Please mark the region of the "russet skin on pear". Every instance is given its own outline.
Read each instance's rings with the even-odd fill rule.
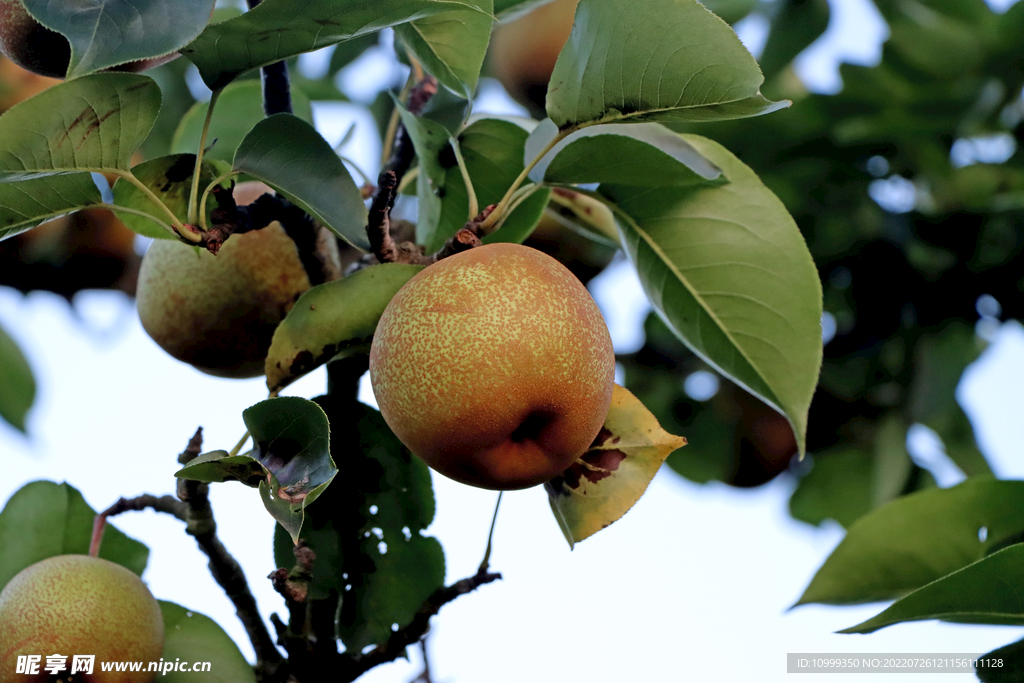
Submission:
[[[84,555],[63,555],[48,558],[26,568],[13,577],[0,592],[0,683],[42,683],[54,680],[44,669],[47,655],[59,654],[67,656],[65,676],[69,674],[73,655],[95,655],[93,675],[87,679],[91,683],[148,683],[154,679],[156,672],[102,672],[100,661],[159,661],[163,650],[164,637],[163,620],[159,604],[139,577],[125,567],[103,559]],[[16,673],[18,655],[41,655],[40,673],[32,676]]]
[[[561,264],[537,250],[514,244],[493,244],[475,248],[437,262],[415,276],[393,298],[379,322],[370,352],[371,383],[383,416],[400,440],[435,470],[455,480],[478,487],[501,490],[521,489],[542,483],[558,475],[587,450],[602,427],[610,405],[614,375],[614,354],[610,337],[598,307],[582,284]]]

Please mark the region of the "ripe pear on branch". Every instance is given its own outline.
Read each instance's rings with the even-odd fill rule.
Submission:
[[[256,377],[264,373],[264,362],[274,331],[299,296],[311,286],[294,242],[276,220],[265,228],[231,236],[215,255],[172,240],[158,240],[151,245],[142,262],[137,290],[137,305],[142,325],[152,339],[169,354],[209,374],[232,378]],[[245,181],[235,187],[233,194],[237,205],[249,204],[272,189],[262,183]]]
[[[507,490],[531,487],[559,475],[587,450],[605,422],[614,383],[614,354],[610,336],[599,309],[582,284],[561,264],[539,251],[515,244],[490,244],[443,259],[415,276],[395,295],[380,319],[370,351],[371,384],[384,418],[401,441],[435,470],[460,482],[488,489]]]

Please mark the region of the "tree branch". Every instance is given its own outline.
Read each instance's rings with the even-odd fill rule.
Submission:
[[[237,615],[245,628],[256,655],[256,670],[261,673],[269,669],[273,670],[282,661],[282,657],[261,618],[255,599],[252,594],[242,568],[220,541],[216,534],[216,524],[208,496],[208,484],[201,482],[186,482],[183,486],[179,485],[179,497],[186,510],[186,532],[194,537],[201,550],[207,555],[211,574],[235,606]],[[180,464],[186,464],[197,456],[201,448],[201,428],[199,428],[186,449],[178,458]]]
[[[301,209],[281,195],[266,193],[257,198],[252,204],[237,206],[232,193],[226,189],[217,187],[212,192],[218,206],[211,213],[212,228],[203,235],[199,245],[215,255],[230,236],[262,229],[274,222],[278,222],[295,244],[300,260],[312,286],[337,279],[341,276],[337,261],[337,250],[333,242],[324,235],[325,229]]]
[[[394,660],[403,655],[407,647],[421,639],[428,631],[430,618],[438,613],[443,606],[463,595],[467,594],[486,584],[501,579],[501,574],[482,571],[474,575],[438,589],[425,601],[410,624],[392,635],[388,641],[365,655],[344,653],[338,656],[338,676],[341,681],[353,681],[367,671],[377,666]]]
[[[373,197],[366,230],[373,253],[381,263],[390,262],[413,262],[402,258],[403,252],[408,252],[409,258],[413,258],[413,253],[423,255],[414,245],[412,251],[396,246],[390,234],[390,212],[393,207],[396,196],[396,189],[415,158],[415,150],[405,125],[399,124],[396,134],[396,141],[389,160],[380,174],[377,188]],[[410,91],[406,107],[409,112],[418,116],[435,93],[438,86],[436,79],[428,74],[424,74],[423,78]]]

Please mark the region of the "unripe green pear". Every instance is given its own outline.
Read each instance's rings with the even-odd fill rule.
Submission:
[[[370,352],[371,382],[380,410],[391,429],[408,448],[438,472],[463,483],[495,490],[518,489],[540,484],[560,474],[588,449],[604,423],[611,402],[615,360],[610,336],[599,309],[582,284],[563,265],[539,251],[515,244],[493,244],[474,248],[431,265],[411,279],[388,304],[376,330]]]
[[[235,378],[254,377],[263,374],[265,359],[274,331],[301,293],[310,288],[310,282],[294,244],[279,223],[275,222],[262,229],[230,236],[216,255],[172,240],[157,240],[148,249],[142,261],[137,289],[137,305],[142,325],[151,338],[172,356],[212,375]],[[233,194],[238,205],[248,204],[271,189],[262,183],[248,182],[237,185]]]
[[[124,567],[106,560],[85,555],[65,555],[47,558],[22,570],[0,592],[0,683],[40,683],[57,679],[44,670],[48,655],[58,654],[67,657],[63,680],[87,680],[93,683],[146,683],[154,679],[156,672],[103,672],[99,663],[111,661],[158,661],[162,655],[164,638],[163,620],[159,605],[140,578]],[[69,678],[73,655],[95,655],[93,674],[85,678]],[[42,655],[38,674],[33,675],[16,674],[18,655]]]
[[[0,52],[22,68],[44,76],[64,78],[70,61],[70,44],[64,36],[44,26],[31,16],[19,0],[0,0]],[[113,67],[112,70],[138,72],[163,64],[179,56],[177,51],[163,56],[133,61]]]

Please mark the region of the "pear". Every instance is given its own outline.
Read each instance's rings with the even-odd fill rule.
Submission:
[[[614,382],[615,359],[609,332],[596,303],[578,280],[558,261],[532,248],[513,244],[490,244],[446,258],[420,272],[401,288],[383,312],[371,345],[370,374],[374,393],[385,421],[408,448],[438,472],[468,485],[497,490],[521,489],[548,481],[561,473],[586,452],[601,429],[609,409]]]
[[[311,286],[294,243],[279,224],[275,222],[263,229],[230,236],[217,255],[171,240],[157,240],[148,249],[142,261],[137,289],[137,306],[143,327],[156,343],[172,356],[212,375],[233,378],[254,377],[263,374],[265,358],[275,329],[299,296]],[[246,182],[235,186],[234,197],[239,205],[248,204],[271,189],[262,183]]]
[[[0,52],[22,68],[40,75],[56,78],[64,78],[70,61],[70,44],[64,36],[44,26],[31,16],[19,0],[0,0]],[[129,62],[113,67],[112,70],[138,72],[163,64],[179,56],[176,51],[163,56]]]
[[[48,656],[58,654],[66,657],[66,670],[58,672],[67,678],[71,670],[73,655],[95,655],[93,674],[87,679],[93,683],[147,683],[155,678],[156,672],[147,671],[148,663],[159,661],[163,650],[164,636],[163,621],[159,604],[139,577],[124,567],[104,559],[83,555],[63,555],[48,558],[25,568],[9,581],[0,593],[0,683],[39,683],[55,679],[45,669]],[[142,672],[101,671],[101,662],[145,662]],[[18,656],[41,656],[38,674],[17,673]]]

